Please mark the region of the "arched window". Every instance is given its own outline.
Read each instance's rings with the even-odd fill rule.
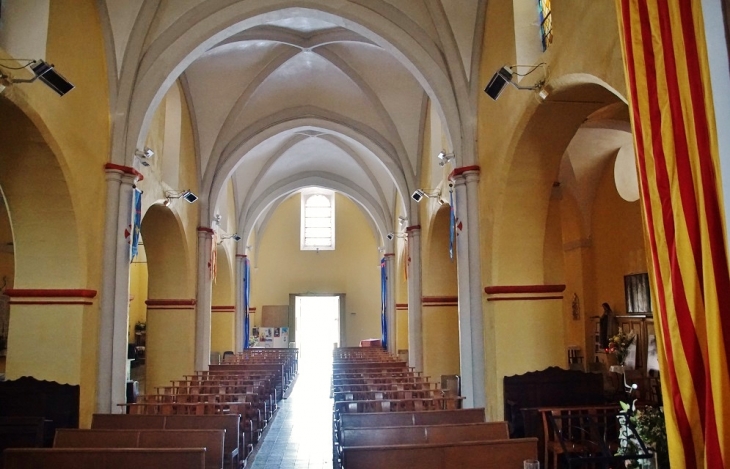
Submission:
[[[542,42],[542,48],[544,52],[552,42],[553,35],[552,32],[552,21],[550,0],[538,0],[539,19]]]
[[[334,197],[334,192],[320,189],[302,191],[301,246],[301,250],[335,250]]]

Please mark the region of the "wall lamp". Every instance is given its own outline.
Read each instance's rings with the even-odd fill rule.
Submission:
[[[147,160],[151,159],[155,155],[154,151],[147,147],[144,147],[143,151],[138,149],[135,152],[135,156],[139,159],[141,164],[148,167],[151,165]]]
[[[181,191],[165,191],[166,202],[164,205],[168,206],[172,199],[177,199],[182,198],[187,202],[191,204],[198,200],[197,196],[189,190],[185,190]]]
[[[26,61],[26,65],[19,67],[9,67],[0,65],[0,67],[9,70],[20,70],[29,67],[33,72],[35,76],[29,79],[21,79],[13,78],[0,72],[0,80],[6,84],[27,83],[32,83],[38,79],[49,87],[54,91],[61,96],[74,89],[74,85],[67,80],[59,73],[55,69],[53,64],[49,64],[42,60],[27,60],[19,59],[21,62]]]
[[[437,157],[440,161],[439,162],[439,166],[443,167],[444,166],[450,161],[455,159],[455,154],[453,153],[448,153],[447,154],[445,150],[442,150],[437,156]]]
[[[525,76],[529,75],[539,68],[545,68],[547,64],[543,63],[532,66],[514,65],[510,66],[505,65],[495,73],[483,91],[496,102],[507,84],[509,84],[520,90],[540,90],[540,97],[544,100],[547,96],[547,92],[542,89],[546,81],[545,77],[532,86],[523,86],[519,85],[513,81],[514,75],[521,76]],[[520,67],[529,67],[530,69],[524,74],[517,73],[515,69]]]

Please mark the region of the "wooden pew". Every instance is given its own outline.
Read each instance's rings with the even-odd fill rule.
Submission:
[[[465,398],[460,396],[442,396],[438,397],[417,397],[397,399],[350,400],[334,401],[334,407],[335,415],[347,413],[402,412],[434,411],[441,410],[455,410],[459,408],[460,402]]]
[[[241,438],[240,425],[241,418],[239,414],[194,416],[186,415],[137,415],[115,414],[93,414],[91,429],[127,429],[140,430],[167,429],[174,430],[197,429],[203,430],[210,429],[221,429],[226,430],[224,444],[224,461],[227,468],[238,469],[239,461],[245,457],[247,448],[246,441]]]
[[[391,467],[402,469],[522,469],[524,459],[537,459],[537,438],[525,438],[524,439],[500,440],[439,444],[346,447],[342,448],[344,469],[367,469]]]
[[[340,430],[340,445],[348,447],[357,446],[378,446],[412,444],[433,444],[450,443],[464,441],[480,441],[509,439],[509,435],[507,422],[484,422],[480,423],[460,424],[448,424],[421,426],[377,427],[351,428]]]
[[[103,449],[95,448],[35,448],[31,449],[27,448],[18,449],[12,448],[4,452],[5,469],[35,469],[42,468],[65,469],[147,469],[169,467],[176,469],[205,469],[205,448],[172,449],[108,448]]]
[[[214,429],[206,430],[127,430],[95,429],[82,430],[70,429],[58,429],[54,441],[54,448],[205,448],[205,469],[223,469],[224,459],[224,448],[225,430]]]
[[[476,423],[485,422],[485,412],[484,408],[473,408],[469,409],[464,409],[440,411],[407,412],[395,413],[376,413],[342,414],[340,417],[340,424],[341,428],[384,427],[391,426],[422,425],[453,424]]]

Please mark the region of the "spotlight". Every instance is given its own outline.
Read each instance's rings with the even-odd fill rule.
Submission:
[[[440,166],[444,166],[450,161],[456,158],[454,153],[446,153],[443,149],[436,157],[440,160],[439,165]]]
[[[494,100],[497,100],[506,85],[509,84],[518,89],[523,90],[540,90],[539,95],[543,100],[547,97],[548,93],[543,90],[547,77],[547,63],[541,63],[536,65],[520,65],[504,66],[496,72],[483,91]],[[535,84],[531,86],[523,86],[519,85],[513,81],[513,76],[516,75],[523,77],[529,75],[542,66],[545,76]],[[522,74],[512,71],[520,67],[529,68],[527,72]]]
[[[500,69],[494,75],[485,88],[484,91],[489,97],[496,101],[502,92],[504,88],[508,83],[512,83],[512,73],[509,67],[505,66]]]
[[[237,242],[241,240],[241,236],[236,233],[232,234],[226,234],[222,235],[218,244],[221,244],[224,240],[229,239],[231,239]]]
[[[193,203],[198,200],[198,198],[195,194],[188,190],[182,194],[182,198],[187,202],[192,204]]]
[[[60,74],[55,70],[53,64],[49,64],[42,60],[37,60],[30,66],[37,78],[38,78],[55,92],[61,96],[74,89],[74,85],[69,82]]]
[[[0,84],[0,91],[10,84],[25,83],[31,83],[39,79],[54,91],[61,96],[74,89],[74,85],[69,82],[60,74],[54,69],[54,65],[41,60],[22,60],[21,58],[20,62],[27,62],[22,67],[14,68],[5,67],[0,65],[0,67],[14,70],[18,70],[28,67],[32,70],[35,76],[30,79],[16,79],[0,73],[0,77],[2,80],[2,84]],[[14,59],[0,59],[4,61]]]
[[[151,158],[156,154],[148,147],[144,147],[143,151],[139,149],[135,151],[135,156],[139,159],[141,164],[148,167],[151,165],[147,160]]]
[[[426,195],[424,191],[420,189],[416,189],[411,195],[412,198],[415,202],[419,203]]]
[[[190,203],[194,203],[199,198],[189,190],[184,190],[182,191],[166,191],[165,196],[168,200],[181,198]]]
[[[393,240],[395,236],[393,232],[391,232],[386,235],[386,236],[388,240]]]

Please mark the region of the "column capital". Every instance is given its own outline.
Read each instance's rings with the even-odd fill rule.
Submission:
[[[139,181],[143,180],[145,176],[135,169],[131,167],[120,165],[113,163],[106,163],[104,167],[106,173],[117,173],[130,176]]]
[[[409,233],[419,231],[419,233],[421,229],[421,225],[411,225],[413,226],[409,226],[406,228],[406,232]]]
[[[212,238],[215,232],[212,228],[202,226],[198,226],[197,229],[199,239],[200,238]]]
[[[478,175],[480,172],[480,165],[471,165],[469,166],[465,166],[454,169],[449,176],[449,179],[454,179],[458,177],[466,175],[468,173],[474,173]]]

